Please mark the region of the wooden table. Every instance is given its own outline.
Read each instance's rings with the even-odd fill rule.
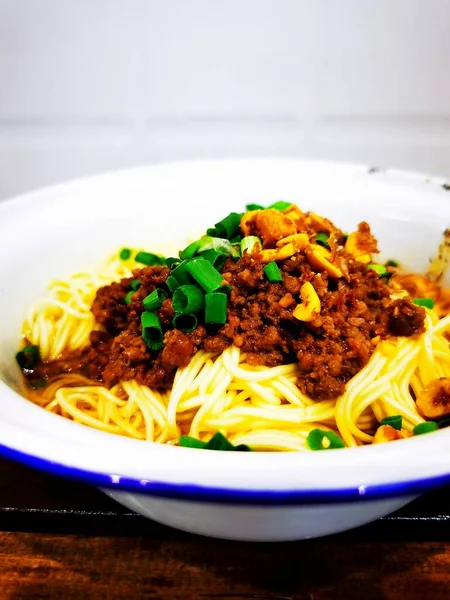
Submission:
[[[240,543],[215,540],[187,534],[159,525],[128,512],[97,491],[83,485],[47,476],[16,464],[0,460],[0,598],[15,600],[25,598],[68,600],[75,599],[94,600],[119,598],[175,600],[203,599],[222,600],[353,600],[388,600],[413,599],[439,600],[450,598],[450,488],[423,497],[393,516],[347,534],[309,541],[277,544]]]

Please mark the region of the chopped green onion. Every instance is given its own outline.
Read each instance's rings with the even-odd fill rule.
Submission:
[[[150,294],[143,299],[142,303],[145,310],[149,311],[153,311],[161,307],[164,301],[167,297],[167,294],[160,288],[156,288],[158,289],[153,290]]]
[[[411,301],[416,305],[422,307],[428,308],[429,309],[433,309],[434,307],[434,300],[431,298],[415,298]]]
[[[173,318],[172,323],[173,327],[185,333],[193,332],[197,326],[198,320],[197,322],[197,317],[193,314],[178,314]]]
[[[218,234],[215,228],[208,228],[206,231],[207,236],[213,237],[217,237],[218,235]]]
[[[276,262],[272,261],[265,265],[263,271],[270,283],[278,282],[282,282],[283,281],[281,272]]]
[[[349,236],[349,234],[348,233],[344,233],[343,236],[343,240],[344,246]]]
[[[180,446],[185,447],[201,449],[221,451],[251,451],[250,447],[244,444],[234,445],[230,442],[229,442],[225,436],[218,431],[208,442],[204,442],[196,438],[189,436],[180,436],[179,441]]]
[[[119,255],[120,260],[124,260],[123,261],[129,260],[132,254],[132,253],[131,249],[127,248],[124,248],[120,250]]]
[[[126,295],[124,301],[126,305],[128,305],[132,302],[131,301],[133,294],[134,296],[135,290],[130,290]]]
[[[221,291],[225,292],[229,291],[230,287],[224,280],[221,274],[207,261],[199,257],[200,258],[194,259],[187,263],[186,268],[188,272],[199,285],[204,289],[207,294],[215,291]]]
[[[229,240],[240,233],[240,224],[243,214],[244,213],[238,213],[232,212],[226,217],[217,223],[216,223],[214,228],[215,232],[214,237],[224,238]]]
[[[438,425],[440,429],[445,428],[450,426],[450,417],[445,417],[447,418],[444,418],[439,421]]]
[[[35,345],[27,345],[21,350],[17,353],[15,358],[21,369],[25,369],[30,370],[34,368],[41,358],[40,353],[39,346]]]
[[[388,425],[392,427],[397,430],[401,430],[402,426],[402,416],[400,415],[394,415],[383,418],[380,422],[380,425]]]
[[[379,276],[385,276],[387,273],[387,269],[383,265],[377,264],[371,264],[367,265],[366,269],[375,271]]]
[[[164,257],[149,252],[139,251],[135,257],[135,261],[147,265],[145,266],[164,265],[165,263]]]
[[[195,241],[190,244],[179,253],[180,258],[184,260],[185,259],[191,258],[195,256],[198,250],[201,245],[201,239]]]
[[[227,320],[227,296],[222,293],[209,293],[205,295],[205,323],[210,324],[224,324]]]
[[[174,268],[171,273],[171,276],[178,280],[180,286],[181,285],[188,284],[192,284],[192,278],[187,270],[187,266],[190,262],[194,260],[198,260],[198,257],[194,258],[185,259]]]
[[[163,334],[160,320],[155,313],[146,311],[141,314],[142,337],[147,346],[151,350],[158,350],[162,348],[164,344],[163,341]]]
[[[222,269],[227,258],[226,255],[213,249],[207,250],[201,253],[202,258],[203,258],[212,264],[213,267],[219,271]]]
[[[171,275],[167,278],[166,283],[166,284],[170,292],[172,293],[180,286],[180,282],[174,276]]]
[[[423,422],[417,425],[413,428],[413,434],[415,435],[419,435],[435,431],[439,428],[438,423],[431,421],[427,421],[429,422]]]
[[[240,254],[238,250],[231,244],[229,240],[218,237],[212,237],[208,235],[203,237],[199,240],[200,244],[196,254],[202,254],[206,251],[211,250],[215,250],[220,253],[233,258],[239,258]]]
[[[263,210],[264,208],[265,207],[259,204],[250,203],[246,205],[246,211]]]
[[[130,282],[129,286],[131,290],[136,291],[140,288],[141,284],[141,283],[139,280],[135,279]]]
[[[306,439],[306,444],[310,450],[317,451],[331,449],[344,448],[345,444],[341,438],[337,433],[331,431],[327,431],[317,428],[310,431]]]
[[[275,209],[281,211],[285,210],[293,204],[291,202],[281,201],[276,201],[267,208]]]
[[[203,309],[204,305],[204,297],[205,295],[202,289],[195,285],[182,285],[175,290],[172,300],[172,306],[175,313],[187,314],[188,313],[196,313]]]
[[[255,236],[245,236],[240,243],[240,248],[242,256],[246,250],[250,255],[253,251],[253,250],[259,246],[259,250],[263,249],[262,248],[262,243],[259,237]]]
[[[314,239],[315,243],[323,246],[329,249],[330,247],[328,242],[329,238],[330,237],[328,233],[323,232],[316,235]]]
[[[179,441],[179,445],[182,447],[194,448],[199,449],[207,449],[208,443],[200,440],[196,438],[189,436],[180,436]]]
[[[178,257],[167,257],[165,261],[168,268],[172,269],[181,262],[180,258]]]
[[[240,234],[235,236],[229,240],[231,245],[240,245],[240,243],[242,239],[242,234],[241,236]]]
[[[395,267],[395,268],[399,266],[399,263],[396,261],[392,259],[390,259],[386,261],[385,264],[386,267]]]

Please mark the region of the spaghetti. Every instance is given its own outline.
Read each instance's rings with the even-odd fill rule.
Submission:
[[[94,330],[99,336],[115,326],[117,340],[125,329],[120,320],[126,318],[127,311],[141,310],[150,294],[128,291],[129,305],[119,302],[121,311],[112,326],[110,316],[101,323],[91,309],[99,297],[99,289],[111,289],[118,295],[123,283],[141,277],[145,288],[145,273],[156,273],[166,283],[168,276],[163,267],[144,267],[135,261],[136,251],[124,259],[114,256],[99,270],[75,274],[70,279],[52,282],[48,295],[32,307],[26,317],[22,332],[27,344],[39,347],[45,386],[27,386],[28,396],[47,410],[102,431],[153,442],[177,444],[181,435],[208,441],[219,431],[235,446],[246,445],[255,450],[284,451],[302,451],[312,447],[307,443],[311,432],[318,429],[331,435],[337,432],[347,447],[383,441],[388,432],[384,420],[393,416],[401,417],[401,426],[393,439],[412,436],[416,426],[425,422],[427,416],[416,402],[437,379],[450,379],[450,353],[447,333],[450,329],[450,315],[441,318],[433,307],[424,307],[423,326],[408,334],[372,336],[366,362],[348,380],[342,392],[324,397],[319,386],[298,383],[305,374],[306,358],[271,362],[273,353],[265,352],[266,364],[255,364],[254,355],[236,333],[226,348],[196,344],[186,364],[173,369],[172,380],[166,378],[154,386],[143,383],[142,377],[118,378],[109,385],[106,380],[83,372],[84,350],[89,344]],[[333,272],[340,269],[340,276],[350,282],[353,276],[347,265],[363,274],[374,250],[372,238],[366,233],[348,241],[332,224],[312,213],[303,214],[296,208],[297,227],[270,244],[263,224],[251,224],[249,213],[239,218],[242,233],[259,234],[259,244],[250,260],[250,252],[221,269],[221,273],[231,288],[231,299],[236,298],[235,277],[248,277],[248,260],[265,265],[264,253],[283,270],[271,271],[278,280],[265,285],[264,293],[280,289],[269,286],[287,286],[272,301],[281,304],[280,315],[298,313],[303,319],[300,324],[311,335],[312,327],[330,327],[323,315],[327,292],[337,286],[332,282],[324,292],[320,287],[320,279],[333,281]],[[380,296],[379,314],[391,304],[409,296],[398,287],[382,294],[379,282],[370,274],[371,295],[375,288]],[[307,277],[312,291],[303,284],[296,293],[291,280],[296,274],[286,262],[301,256],[302,277]],[[312,242],[326,223],[328,250]],[[234,277],[226,277],[229,270],[243,261],[245,266]],[[323,312],[304,316],[317,299]],[[201,326],[176,341],[179,345],[196,334]],[[166,303],[158,307],[161,322],[165,322]],[[59,365],[56,372],[45,372],[45,365]],[[281,214],[292,214],[294,207],[289,204]],[[66,369],[63,362],[74,357]],[[265,326],[265,337],[273,335]],[[233,322],[233,314],[224,327]],[[352,317],[357,330],[357,317]]]

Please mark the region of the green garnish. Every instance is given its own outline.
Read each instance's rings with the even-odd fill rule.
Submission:
[[[181,262],[180,258],[176,257],[167,257],[165,261],[167,267],[171,269],[172,269]]]
[[[119,255],[119,259],[124,261],[129,260],[132,254],[132,253],[131,249],[127,248],[124,248],[120,250]]]
[[[154,254],[149,252],[139,251],[135,257],[135,261],[147,265],[145,266],[165,265],[165,258],[159,255]]]
[[[198,257],[186,259],[181,262],[173,269],[171,273],[171,277],[173,277],[178,281],[178,285],[192,284],[193,282],[191,277],[188,271],[187,272],[187,267],[190,262],[194,260],[198,260]]]
[[[380,425],[388,425],[392,427],[397,430],[401,430],[402,426],[402,416],[400,415],[391,415],[393,416],[388,416],[384,418],[380,421]]]
[[[264,270],[263,268],[264,273],[268,280],[272,283],[277,282],[281,282],[283,281],[281,272],[276,262],[272,261],[265,265]]]
[[[323,246],[329,249],[330,247],[328,242],[330,235],[327,233],[320,233],[315,236],[314,241],[315,243]]]
[[[232,212],[226,217],[217,223],[215,225],[212,229],[207,231],[208,235],[215,237],[224,238],[230,240],[236,236],[240,234],[240,224],[243,214],[244,213],[238,213]],[[214,230],[215,233],[211,232]]]
[[[174,276],[170,275],[165,282],[170,292],[173,293],[180,285],[179,281]]]
[[[213,267],[219,271],[222,269],[227,258],[226,255],[214,249],[209,250],[201,252],[201,257],[211,263]]]
[[[132,296],[134,295],[135,291],[136,290],[130,290],[126,295],[124,299],[125,304],[128,305],[131,303]]]
[[[172,322],[173,327],[185,333],[189,333],[195,330],[198,323],[196,315],[192,314],[176,314],[173,319]]]
[[[310,431],[306,439],[306,443],[309,449],[315,451],[326,450],[331,449],[344,448],[345,444],[341,438],[337,433],[331,431],[327,431],[317,428]]]
[[[163,303],[163,301],[167,298],[167,294],[160,288],[156,288],[158,289],[153,290],[149,295],[144,298],[142,302],[143,306],[146,311],[153,311],[161,307]]]
[[[366,269],[375,271],[379,276],[386,276],[387,274],[387,270],[385,266],[378,264],[371,264],[367,265]]]
[[[396,261],[392,259],[390,259],[386,261],[385,264],[386,267],[393,267],[397,268],[399,265],[400,264]]]
[[[130,282],[129,286],[131,290],[136,291],[140,288],[141,284],[141,283],[139,280],[135,279]]]
[[[190,244],[179,253],[180,258],[183,260],[194,257],[197,253],[198,250],[201,246],[201,239],[195,241]]]
[[[428,308],[429,309],[433,309],[434,307],[434,300],[431,298],[415,298],[411,301],[416,305],[422,307]]]
[[[228,239],[206,235],[198,240],[199,245],[197,250],[197,254],[200,255],[209,250],[215,250],[220,253],[233,258],[239,258],[240,254],[239,252]]]
[[[21,369],[25,369],[30,370],[34,368],[41,358],[40,353],[39,346],[35,345],[27,345],[21,350],[17,353],[15,358]]]
[[[186,268],[187,271],[192,277],[204,290],[207,293],[218,291],[226,292],[229,291],[230,287],[224,280],[221,274],[207,261],[200,257],[193,259],[187,263]]]
[[[267,208],[275,209],[281,211],[285,210],[291,206],[292,204],[291,202],[281,201],[276,201]]]
[[[253,203],[250,203],[246,205],[246,211],[262,210],[265,208],[262,205]]]
[[[250,255],[255,247],[259,246],[259,250],[263,249],[262,248],[262,243],[259,237],[255,236],[245,236],[240,243],[240,248],[242,256],[246,250]]]
[[[147,346],[151,350],[158,350],[162,348],[164,344],[163,341],[163,334],[160,320],[156,314],[152,312],[144,311],[141,316],[142,337]]]
[[[218,431],[208,442],[204,442],[196,438],[189,436],[180,436],[179,441],[179,445],[182,447],[221,451],[251,451],[250,447],[244,444],[241,444],[236,446],[229,442],[225,436]]]
[[[175,313],[185,314],[192,313],[196,313],[202,310],[205,304],[205,295],[202,289],[201,289],[196,285],[182,285],[174,291],[172,299],[172,306]]]
[[[435,431],[437,430],[439,426],[438,423],[431,421],[426,421],[428,422],[424,422],[417,425],[413,428],[413,434],[415,435],[419,435]]]
[[[209,293],[205,295],[205,323],[210,324],[225,324],[227,320],[227,296],[222,293]]]

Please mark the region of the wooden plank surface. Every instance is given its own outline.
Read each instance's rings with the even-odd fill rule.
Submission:
[[[56,535],[42,535],[26,533],[1,533],[0,538],[0,592],[2,598],[82,599],[87,600],[129,598],[168,599],[285,600],[297,599],[312,600],[401,600],[413,598],[432,600],[449,599],[450,544],[435,542],[406,542],[346,543],[333,539],[281,544],[250,544],[219,541],[190,536],[164,541],[147,537],[99,537]]]
[[[180,532],[134,515],[99,492],[82,484],[55,478],[0,459],[0,599],[107,599],[130,598],[140,599],[295,600],[394,600],[413,599],[440,600],[450,598],[450,489],[437,491],[414,502],[397,513],[374,524],[342,535],[309,541],[277,544],[239,543],[209,539]]]

